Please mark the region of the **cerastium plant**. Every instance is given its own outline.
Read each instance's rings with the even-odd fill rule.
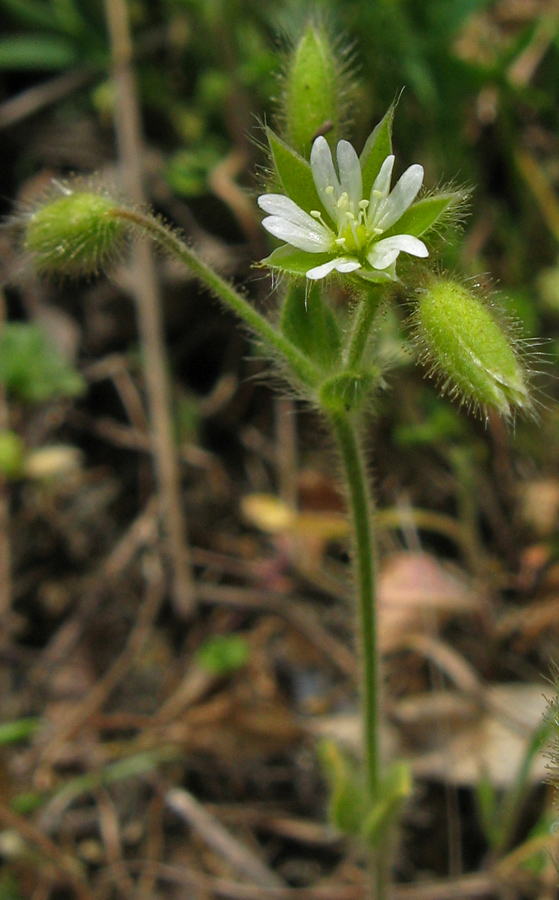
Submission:
[[[399,810],[409,790],[409,773],[404,765],[382,761],[379,746],[380,695],[375,600],[375,541],[371,496],[362,444],[364,423],[384,382],[385,356],[381,346],[379,321],[387,305],[404,296],[411,311],[411,345],[447,393],[485,415],[492,406],[507,420],[532,407],[527,376],[515,339],[475,289],[432,268],[433,240],[460,212],[466,193],[455,188],[422,194],[423,166],[414,163],[396,179],[392,138],[393,106],[376,126],[359,154],[339,132],[344,127],[348,79],[343,61],[322,25],[311,22],[287,58],[282,84],[282,106],[278,120],[281,133],[265,128],[269,157],[268,188],[258,199],[265,229],[282,243],[260,264],[273,272],[279,313],[272,320],[261,314],[233,287],[212,270],[174,230],[150,212],[130,205],[87,182],[54,186],[52,193],[20,219],[24,246],[37,269],[50,273],[84,274],[106,266],[130,234],[141,234],[187,265],[224,306],[234,311],[280,367],[292,389],[319,410],[329,425],[339,451],[353,535],[353,554],[358,614],[357,629],[360,654],[363,757],[357,765],[331,745],[322,754],[332,787],[331,811],[335,821],[364,845],[371,873],[371,895],[383,900],[387,889],[391,845]],[[347,300],[343,308],[332,302],[332,283]]]

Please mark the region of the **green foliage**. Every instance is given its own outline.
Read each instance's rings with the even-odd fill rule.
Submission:
[[[319,757],[330,788],[329,809],[329,817],[332,824],[346,834],[359,838],[370,847],[377,847],[383,844],[391,834],[403,803],[410,796],[412,786],[409,766],[403,762],[395,762],[388,766],[379,787],[378,796],[369,798],[362,780],[362,774],[357,764],[344,754],[336,743],[329,741],[322,743],[319,748]]]
[[[15,875],[9,871],[5,871],[0,876],[0,900],[24,900],[23,895],[21,892],[18,881]]]
[[[309,163],[269,128],[266,131],[269,145],[271,160],[284,192],[299,206],[307,212],[317,208],[320,204]]]
[[[553,709],[548,717],[532,735],[514,781],[505,791],[497,792],[487,777],[482,777],[476,786],[476,796],[481,826],[489,846],[498,857],[508,850],[524,811],[530,788],[529,774],[535,757],[545,749],[553,735],[555,725]],[[539,822],[534,831],[542,830]]]
[[[329,801],[329,818],[332,824],[343,832],[354,836],[359,834],[365,814],[366,804],[366,795],[360,771],[341,751],[338,745],[332,741],[322,743],[319,747],[319,757],[330,788]]]
[[[31,29],[24,33],[8,33],[0,38],[0,70],[16,69],[59,70],[75,66],[105,67],[109,61],[102,12],[93,0],[14,0],[0,0],[0,5],[18,25]]]
[[[324,303],[317,285],[306,287],[299,285],[290,285],[287,290],[281,312],[281,327],[283,334],[309,358],[322,369],[327,372],[337,369],[341,358],[341,334],[339,324],[331,307]]]
[[[378,383],[380,374],[378,370],[372,368],[368,371],[364,370],[355,371],[347,370],[337,374],[326,380],[322,385],[320,391],[320,404],[328,413],[347,412],[359,410],[366,404]]]
[[[0,380],[9,394],[22,402],[35,403],[43,402],[60,397],[80,396],[85,390],[85,383],[81,375],[64,360],[49,342],[44,333],[38,325],[16,322],[4,324],[0,336]]]
[[[363,182],[363,196],[368,198],[374,182],[386,157],[392,153],[392,133],[394,113],[394,108],[392,104],[381,120],[375,127],[369,136],[361,153],[360,160]]]
[[[34,736],[41,727],[41,720],[35,717],[26,717],[11,722],[7,722],[0,725],[0,746],[5,746],[10,744],[23,742]]]
[[[231,634],[229,635],[217,635],[209,638],[197,649],[196,658],[198,665],[210,674],[217,675],[226,675],[234,672],[245,666],[249,659],[250,649],[246,640],[239,635]]]
[[[10,430],[2,430],[0,433],[0,472],[2,476],[9,479],[18,477],[22,471],[25,448],[23,441],[16,433]]]
[[[207,142],[192,150],[180,150],[171,155],[165,169],[164,176],[173,193],[188,198],[196,197],[209,192],[208,177],[211,172],[221,161],[222,155],[217,148]]]

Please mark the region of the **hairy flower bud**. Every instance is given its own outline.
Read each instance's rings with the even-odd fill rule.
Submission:
[[[112,262],[122,249],[129,228],[128,224],[114,215],[116,202],[104,193],[96,193],[93,189],[77,190],[61,185],[62,195],[47,199],[31,212],[25,221],[24,247],[31,257],[36,268],[43,273],[75,276],[95,274]]]
[[[338,140],[347,103],[347,78],[344,68],[343,56],[337,50],[323,25],[311,23],[289,54],[284,74],[281,117],[283,121],[286,141],[297,151],[308,158],[313,140],[319,134],[324,133],[333,145]]]
[[[414,316],[417,340],[422,351],[421,361],[432,364],[430,373],[442,383],[442,392],[461,399],[462,403],[480,409],[485,413],[491,406],[508,419],[518,409],[530,409],[532,405],[525,372],[512,342],[490,309],[470,290],[453,279],[435,280],[421,293]]]

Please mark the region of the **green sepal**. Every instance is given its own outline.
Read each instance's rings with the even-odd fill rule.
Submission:
[[[294,248],[289,245],[283,245],[272,252],[269,256],[262,260],[260,264],[271,268],[280,270],[286,273],[299,276],[304,276],[312,268],[326,262],[332,258],[331,253],[309,253],[305,251]]]
[[[308,212],[314,209],[321,208],[313,178],[310,165],[306,160],[290,147],[269,128],[266,129],[272,160],[283,187],[286,195],[302,209]]]
[[[344,371],[333,376],[323,383],[320,388],[320,404],[323,409],[331,413],[348,412],[361,408],[378,384],[381,372],[377,369],[365,371]]]
[[[450,207],[457,205],[460,199],[460,194],[453,192],[424,197],[415,203],[405,211],[395,224],[382,235],[383,239],[396,234],[408,234],[418,237],[430,229]]]
[[[293,285],[289,287],[281,312],[281,331],[305,355],[323,369],[329,371],[338,367],[341,356],[341,333],[335,314],[323,299],[321,291],[316,284]]]
[[[363,197],[368,198],[374,182],[386,157],[392,154],[392,129],[395,106],[392,104],[383,118],[374,129],[367,140],[360,156],[360,160],[363,182]]]
[[[344,833],[355,836],[361,833],[365,809],[366,793],[356,766],[348,760],[334,741],[323,741],[319,747],[319,756],[321,764],[330,787],[330,794],[328,811],[330,823]]]
[[[390,833],[397,821],[401,807],[411,793],[412,783],[410,767],[406,762],[398,761],[391,764],[384,777],[381,785],[379,798],[368,812],[363,822],[362,829],[362,836],[368,845],[374,847],[382,843]]]

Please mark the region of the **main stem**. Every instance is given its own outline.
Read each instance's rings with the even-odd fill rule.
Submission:
[[[366,348],[372,325],[381,297],[381,292],[379,286],[371,285],[367,296],[359,300],[353,314],[351,326],[344,354],[344,361],[347,368],[351,369],[359,366]]]
[[[380,690],[376,617],[375,551],[372,515],[372,505],[359,433],[350,414],[337,413],[330,416],[341,458],[347,491],[354,546],[354,561],[358,606],[358,625],[361,659],[361,698],[363,723],[364,767],[368,796],[372,804],[379,799],[380,768],[379,724],[380,716]],[[372,889],[374,900],[382,900],[386,891],[387,872],[378,853],[373,853],[370,858]]]

